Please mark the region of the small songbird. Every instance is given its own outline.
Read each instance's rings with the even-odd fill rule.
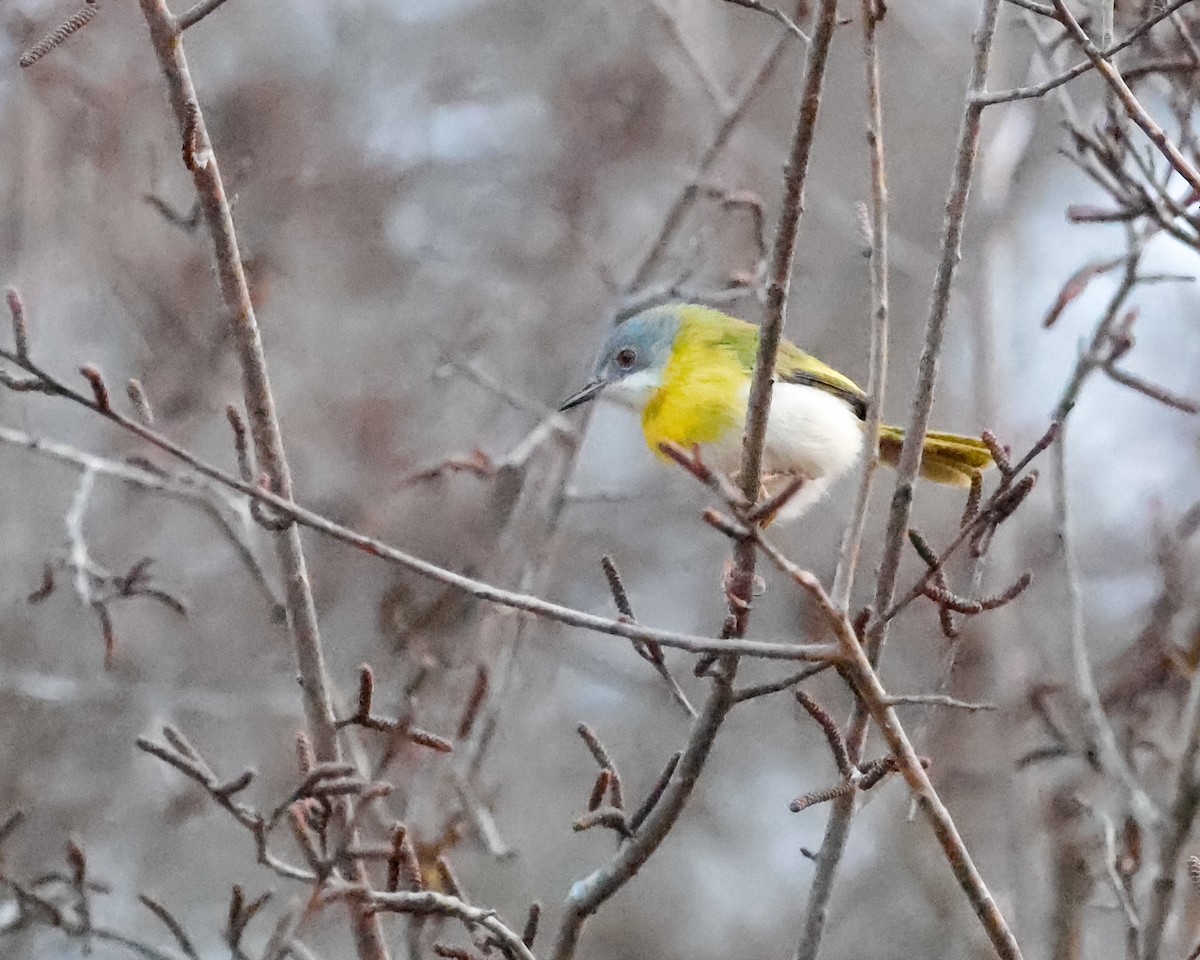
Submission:
[[[743,430],[758,340],[757,326],[696,304],[670,304],[645,310],[621,323],[608,339],[590,382],[561,405],[561,411],[577,406],[602,393],[641,414],[644,437],[651,450],[662,457],[661,444],[669,441],[688,450],[698,445],[705,464],[734,476],[740,464]],[[868,397],[854,382],[784,339],[779,347],[763,457],[764,484],[768,493],[798,476],[804,483],[774,519],[783,520],[799,517],[825,494],[832,482],[854,465],[864,444]],[[920,474],[931,481],[962,487],[970,486],[974,472],[993,464],[988,447],[978,439],[946,433],[926,434]],[[898,460],[904,431],[896,426],[880,426],[880,459],[893,465]]]

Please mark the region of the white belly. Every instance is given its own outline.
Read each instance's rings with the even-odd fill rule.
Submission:
[[[802,474],[808,482],[779,514],[779,520],[794,519],[823,496],[832,482],[855,464],[863,446],[863,424],[844,401],[829,393],[809,386],[777,382],[774,388],[764,449],[763,474]],[[718,441],[704,446],[703,456],[710,465],[730,473],[736,472],[741,461],[742,429],[733,429]]]

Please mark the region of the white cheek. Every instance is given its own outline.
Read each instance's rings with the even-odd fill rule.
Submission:
[[[632,374],[608,385],[603,395],[622,405],[640,411],[662,384],[661,371],[654,371],[647,369]]]

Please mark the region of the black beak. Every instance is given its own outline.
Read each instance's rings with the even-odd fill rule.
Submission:
[[[582,404],[592,399],[602,390],[605,385],[604,381],[593,381],[574,394],[561,404],[559,408],[559,412],[565,411]]]

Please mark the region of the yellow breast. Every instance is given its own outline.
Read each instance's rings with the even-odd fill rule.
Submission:
[[[659,444],[668,441],[687,448],[695,444],[706,444],[723,439],[730,430],[739,431],[745,416],[748,378],[745,369],[728,347],[691,333],[686,322],[681,327],[670,358],[664,370],[662,383],[643,409],[642,423],[645,439],[651,450],[662,457]]]

